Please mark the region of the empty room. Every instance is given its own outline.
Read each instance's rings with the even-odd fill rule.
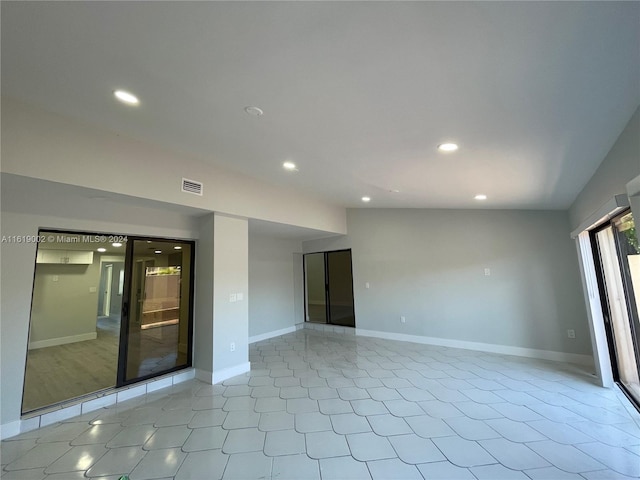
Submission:
[[[636,222],[640,216],[640,2],[234,2],[2,2],[1,8],[0,367],[0,478],[9,480],[142,479],[441,480],[621,480],[640,477],[640,238]]]

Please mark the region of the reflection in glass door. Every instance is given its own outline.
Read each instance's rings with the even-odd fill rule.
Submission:
[[[122,343],[125,347],[122,351],[121,360],[125,366],[122,372],[121,383],[129,383],[187,366],[190,360],[189,348],[191,307],[191,269],[193,249],[191,243],[162,240],[135,239],[131,243],[131,272],[129,279],[125,309],[126,329],[123,333]]]
[[[599,280],[605,321],[611,349],[613,353],[614,376],[630,396],[640,404],[640,327],[637,308],[639,303],[640,287],[640,247],[632,214],[628,212],[614,219],[608,224],[594,232],[593,236],[600,266]]]
[[[193,242],[119,236],[46,230],[40,232],[36,258],[22,406],[22,414],[102,391],[189,366],[191,362]]]
[[[124,269],[126,238],[115,235],[102,235],[40,230],[36,256],[22,405],[22,414],[116,386],[121,319],[122,291],[118,287],[118,280]]]
[[[329,315],[330,323],[337,325],[355,327],[355,322],[351,254],[350,249],[341,251],[327,252],[327,276],[328,278],[327,287],[329,303]]]
[[[306,289],[306,313],[307,321],[314,323],[327,323],[326,292],[326,281],[324,253],[305,254],[304,258]]]

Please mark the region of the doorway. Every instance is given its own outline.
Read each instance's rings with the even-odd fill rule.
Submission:
[[[110,315],[111,307],[111,291],[113,276],[113,266],[114,265],[110,264],[103,265],[104,272],[103,276],[104,282],[101,290],[103,293],[103,297],[102,316],[108,317]]]
[[[101,391],[191,366],[193,257],[194,242],[153,238],[134,238],[121,236],[45,230],[40,232],[35,267],[22,407],[22,414],[61,403]]]
[[[353,289],[352,263],[351,250],[341,250],[336,251],[305,254],[304,259],[305,281],[305,301],[306,321],[310,322],[355,327],[355,319]]]
[[[608,343],[611,354],[611,361],[614,379],[636,404],[640,406],[640,324],[638,314],[638,305],[640,305],[640,245],[632,213],[628,210],[590,233],[597,271],[597,277]]]

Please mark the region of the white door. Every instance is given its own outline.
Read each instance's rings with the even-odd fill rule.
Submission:
[[[113,265],[105,265],[105,279],[103,296],[103,316],[110,316],[111,293],[112,285]]]

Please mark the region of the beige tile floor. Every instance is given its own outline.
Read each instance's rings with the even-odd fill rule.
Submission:
[[[106,408],[4,441],[1,445],[2,479],[69,480],[84,478],[116,479],[127,473],[131,479],[384,479],[565,479],[588,480],[640,478],[640,416],[619,391],[596,387],[592,377],[573,365],[308,330],[300,331],[251,345],[252,372],[212,386],[194,380],[111,408]]]

